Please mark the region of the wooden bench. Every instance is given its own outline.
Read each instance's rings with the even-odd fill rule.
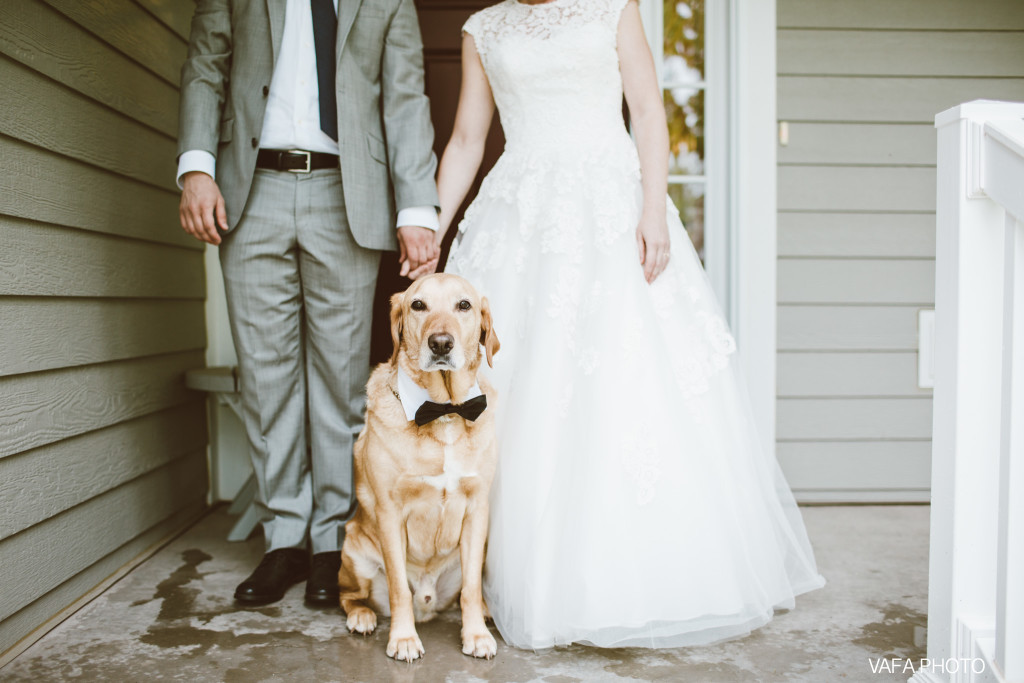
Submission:
[[[187,388],[208,393],[222,405],[227,405],[244,423],[239,386],[237,367],[221,366],[194,369],[186,372],[185,383]],[[257,486],[255,475],[251,475],[236,495],[229,509],[229,514],[240,515],[227,537],[229,541],[245,541],[251,534],[261,519],[261,512],[255,500]]]

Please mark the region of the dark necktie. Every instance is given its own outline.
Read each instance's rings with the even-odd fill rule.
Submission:
[[[418,426],[422,426],[442,416],[450,414],[457,414],[469,421],[474,421],[483,413],[487,404],[485,395],[481,395],[457,405],[449,403],[440,404],[429,401],[424,402],[418,409],[415,415],[415,421]]]
[[[311,0],[311,6],[317,71],[320,129],[336,142],[338,138],[336,91],[335,87],[337,18],[333,0]]]

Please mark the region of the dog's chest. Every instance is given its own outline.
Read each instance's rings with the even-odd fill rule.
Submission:
[[[463,479],[476,477],[477,473],[465,463],[460,454],[461,449],[456,447],[456,443],[460,435],[464,434],[463,430],[457,429],[453,417],[441,418],[447,421],[438,425],[438,436],[442,443],[443,461],[442,473],[435,475],[421,475],[415,478],[420,482],[445,493],[451,493],[458,489]]]

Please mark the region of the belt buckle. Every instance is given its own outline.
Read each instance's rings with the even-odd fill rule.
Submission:
[[[305,155],[305,168],[290,169],[286,169],[287,171],[295,173],[311,173],[311,152],[302,150],[293,149],[287,151],[288,154]]]

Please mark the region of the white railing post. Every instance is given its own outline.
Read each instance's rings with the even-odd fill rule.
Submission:
[[[1024,681],[1024,223],[1008,212],[1005,217],[1004,278],[1006,282],[1004,308],[1002,445],[1000,468],[999,520],[996,589],[996,627],[995,658],[997,666],[1007,681]],[[1019,191],[1024,195],[1024,183]]]
[[[1020,169],[992,164],[1000,153],[991,151],[992,125],[1017,125],[1024,116],[1024,104],[979,101],[961,105],[935,117],[938,130],[935,351],[935,382],[933,406],[932,490],[927,657],[930,665],[919,669],[912,681],[1017,681],[1022,674],[1011,672],[1023,647],[1019,622],[1024,616],[1018,595],[1024,581],[1021,560],[1021,488],[1020,427],[1007,426],[1020,422],[1024,386],[1018,381],[1004,387],[1004,373],[1016,356],[1018,378],[1024,370],[1019,350],[1024,341],[1005,323],[1008,313],[1019,311],[1024,302],[1005,286],[1024,279],[1012,275],[1024,267],[1024,259],[1015,258],[1018,243],[1010,241],[1005,229],[1008,206],[1024,198],[1024,155]],[[1001,203],[1002,187],[1015,188],[1019,198]],[[1012,243],[1015,253],[1005,252]],[[1018,314],[1017,328],[1024,323]]]
[[[1004,308],[1002,420],[1000,478],[997,574],[996,581],[997,601],[994,663],[1005,681],[1024,681],[1024,116],[1019,112],[1016,118],[991,122],[985,126],[985,142],[982,183],[987,195],[1005,209],[1004,224]]]

